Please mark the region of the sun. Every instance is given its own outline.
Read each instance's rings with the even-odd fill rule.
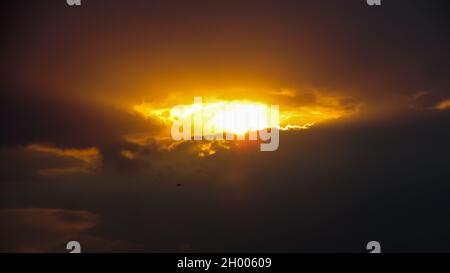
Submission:
[[[265,105],[254,103],[246,103],[233,102],[229,103],[221,103],[212,105],[211,109],[218,108],[217,111],[213,109],[211,116],[211,127],[218,131],[223,131],[229,133],[240,134],[244,134],[248,132],[260,130],[270,127],[267,116],[267,106]]]

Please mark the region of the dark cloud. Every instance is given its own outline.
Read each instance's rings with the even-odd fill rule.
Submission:
[[[411,108],[418,110],[446,110],[449,106],[445,107],[445,102],[450,99],[450,83],[448,80],[436,85],[432,88],[423,90],[414,94],[410,98],[410,104]]]
[[[100,218],[96,215],[87,211],[81,211],[50,208],[15,208],[13,209],[4,209],[0,210],[2,239],[0,242],[0,252],[68,252],[65,245],[72,240],[76,240],[81,243],[83,252],[106,250],[113,251],[115,247],[118,251],[119,250],[132,245],[121,242],[88,235],[87,232],[96,226]]]
[[[22,186],[9,183],[2,192],[4,206],[25,206],[31,204],[48,207],[56,205],[84,210],[94,210],[102,216],[102,223],[96,226],[95,232],[103,237],[127,240],[140,243],[140,251],[176,251],[182,246],[188,245],[191,250],[210,251],[363,251],[368,240],[381,240],[384,251],[448,251],[450,222],[446,221],[450,206],[447,197],[450,190],[447,180],[450,176],[448,142],[450,132],[445,126],[450,120],[448,112],[436,111],[425,115],[413,112],[403,120],[330,124],[295,132],[282,132],[279,151],[270,153],[261,153],[257,148],[225,150],[208,157],[199,157],[184,145],[167,152],[140,155],[152,162],[152,168],[143,168],[132,175],[119,175],[115,172],[105,172],[89,179],[69,179],[57,184],[42,181],[39,187],[34,186],[32,195]],[[3,198],[7,195],[14,195],[15,199]]]
[[[238,4],[227,1],[198,1],[189,4],[182,1],[158,2],[135,0],[130,1],[95,1],[78,10],[67,8],[64,3],[16,1],[4,5],[2,59],[3,80],[14,85],[39,86],[51,93],[70,92],[101,95],[104,99],[140,102],[142,98],[154,101],[164,98],[168,92],[239,87],[299,88],[305,84],[310,84],[320,89],[327,88],[366,100],[374,100],[395,94],[410,95],[435,86],[448,78],[449,60],[448,0],[421,1],[401,0],[388,2],[376,9],[359,0],[345,1],[332,0],[306,1],[248,1]]]
[[[83,148],[121,141],[124,134],[154,131],[160,129],[150,121],[145,121],[139,116],[129,112],[99,103],[62,96],[48,96],[43,91],[41,95],[35,90],[11,89],[4,86],[1,93],[0,111],[1,115],[0,119],[3,130],[1,141],[2,146],[27,145],[31,143],[49,143],[60,147],[77,148]]]

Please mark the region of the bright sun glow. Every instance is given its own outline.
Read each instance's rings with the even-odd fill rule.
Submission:
[[[223,132],[241,135],[251,131],[255,131],[268,128],[272,125],[270,118],[270,108],[266,105],[262,103],[233,101],[229,102],[221,101],[207,104],[200,103],[195,103],[191,105],[180,105],[170,109],[161,109],[155,110],[143,105],[134,106],[134,110],[148,117],[155,117],[167,123],[180,119],[191,118],[194,122],[194,126],[202,126],[203,132],[208,132],[212,134],[222,133]]]
[[[259,101],[237,100],[232,101],[208,99],[199,103],[194,99],[194,103],[179,105],[170,108],[143,102],[133,107],[133,111],[148,119],[160,122],[166,130],[157,132],[154,136],[142,135],[127,136],[127,141],[140,144],[150,141],[159,143],[164,150],[172,150],[188,138],[199,136],[201,140],[209,136],[217,140],[217,136],[223,135],[224,139],[212,142],[196,142],[198,156],[202,157],[211,155],[216,153],[218,149],[229,149],[231,144],[224,138],[235,135],[239,139],[251,139],[251,136],[255,136],[255,132],[269,128],[277,128],[282,131],[303,130],[323,121],[334,120],[353,112],[341,107],[337,100],[329,99],[319,99],[317,103],[296,106],[290,105],[280,106],[274,112],[272,106]],[[174,125],[182,123],[183,132],[190,126],[189,136],[173,139]],[[133,155],[123,153],[123,156],[129,157]],[[176,105],[167,101],[165,105]],[[190,125],[184,125],[188,119]]]
[[[280,107],[276,122],[271,117],[271,106],[260,102],[244,101],[215,101],[210,103],[196,103],[185,105],[181,105],[171,108],[159,108],[146,103],[134,106],[133,110],[148,118],[153,118],[162,121],[164,124],[169,125],[178,120],[190,118],[194,121],[194,132],[196,124],[201,124],[203,132],[208,132],[212,134],[223,133],[221,132],[241,135],[250,132],[272,127],[276,127],[282,130],[294,130],[307,129],[317,123],[325,120],[336,119],[342,116],[345,113],[339,109],[318,106],[314,107],[309,106],[285,109],[287,108]]]
[[[218,131],[223,131],[236,134],[245,134],[246,132],[259,130],[270,127],[267,113],[268,113],[267,107],[264,105],[238,103],[229,103],[221,106],[213,104],[211,109],[217,108],[225,110],[212,111],[211,116],[211,127]]]

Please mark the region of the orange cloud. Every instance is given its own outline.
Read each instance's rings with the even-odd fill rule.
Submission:
[[[201,116],[202,123],[194,126],[194,130],[213,132],[224,132],[235,134],[241,134],[269,127],[266,123],[259,123],[255,120],[265,120],[267,107],[271,105],[279,105],[279,122],[277,126],[280,130],[286,131],[307,129],[322,122],[333,120],[358,112],[361,106],[359,101],[346,97],[326,95],[314,89],[306,89],[302,92],[292,89],[285,88],[275,91],[250,92],[249,99],[221,99],[220,93],[226,98],[227,90],[215,91],[216,97],[205,97],[200,104],[195,102],[194,97],[188,98],[184,95],[174,96],[169,95],[163,103],[143,103],[132,106],[132,110],[146,119],[159,122],[164,130],[153,132],[149,134],[131,135],[124,136],[127,142],[143,146],[154,144],[161,150],[171,150],[179,146],[182,141],[176,141],[170,138],[170,127],[176,121],[190,116],[194,120],[196,115]],[[229,149],[233,144],[223,141],[215,143],[192,144],[195,149],[194,153],[201,157],[213,155],[220,149]],[[224,126],[223,120],[227,120],[228,116],[238,116],[239,112],[244,114],[239,120],[247,120],[248,124],[241,126]],[[256,114],[250,118],[244,115],[250,112]],[[243,110],[234,112],[228,109],[234,109]],[[178,104],[182,99],[186,104]]]
[[[45,154],[53,157],[74,159],[77,162],[75,166],[65,167],[56,167],[40,169],[36,172],[40,175],[45,176],[58,176],[78,173],[91,174],[95,173],[99,167],[101,162],[101,157],[100,152],[97,148],[77,149],[63,149],[55,147],[50,145],[44,144],[30,144],[25,148],[29,151],[37,153]]]
[[[435,107],[435,109],[440,110],[445,110],[450,109],[450,99],[446,99],[446,100],[439,102]]]

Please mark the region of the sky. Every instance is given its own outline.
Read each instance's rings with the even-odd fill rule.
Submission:
[[[366,242],[379,241],[384,252],[450,251],[450,162],[449,158],[450,120],[450,38],[448,1],[383,0],[380,7],[368,6],[364,0],[201,1],[83,0],[80,7],[69,7],[63,0],[39,1],[16,0],[1,3],[0,157],[0,252],[64,252],[67,241],[78,240],[85,252],[165,252],[188,251],[217,252],[365,252]],[[191,105],[199,95],[205,103],[238,101],[280,106],[281,126],[293,126],[280,131],[279,148],[272,152],[261,152],[257,142],[247,141],[219,142],[173,141],[170,134],[170,109],[178,104]]]

